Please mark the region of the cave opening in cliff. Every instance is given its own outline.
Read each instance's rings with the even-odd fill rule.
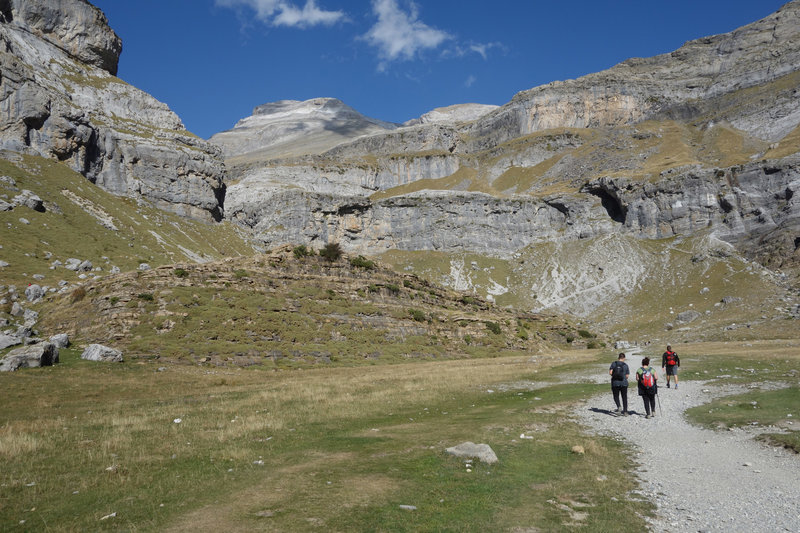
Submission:
[[[596,189],[589,191],[591,194],[600,198],[602,207],[604,208],[612,220],[621,224],[625,222],[627,214],[627,209],[621,204],[619,200],[603,189]]]

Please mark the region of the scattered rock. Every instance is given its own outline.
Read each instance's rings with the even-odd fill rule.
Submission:
[[[12,204],[19,206],[25,206],[35,211],[41,212],[45,212],[44,204],[41,198],[29,190],[24,190],[12,199]]]
[[[583,455],[585,454],[585,450],[582,446],[578,445],[576,445],[571,448],[572,453],[576,454]]]
[[[677,314],[677,321],[685,323],[689,323],[695,320],[701,316],[699,312],[692,310],[688,310]]]
[[[46,342],[33,345],[17,348],[10,351],[0,362],[0,371],[15,371],[21,368],[32,368],[44,366],[51,366],[59,361],[58,350],[52,343]]]
[[[49,342],[53,344],[58,348],[67,348],[70,344],[69,338],[66,333],[62,333],[54,335],[49,338]]]
[[[412,505],[399,505],[399,508],[403,510],[414,511],[418,510],[417,509],[417,507]]]
[[[81,358],[86,360],[102,362],[123,362],[123,353],[117,350],[98,344],[90,344],[81,355]]]
[[[138,265],[138,270],[142,271],[146,271],[151,269],[150,265],[146,263],[142,263]]]
[[[24,309],[18,302],[13,302],[10,314],[15,317],[18,317],[23,315],[25,310]]]
[[[5,349],[9,347],[17,345],[22,343],[22,340],[16,336],[4,334],[0,334],[0,350]]]
[[[25,295],[28,302],[34,303],[40,301],[45,294],[45,291],[37,284],[30,284],[25,290]]]
[[[472,442],[465,442],[454,447],[447,448],[446,452],[457,457],[472,457],[488,464],[498,463],[498,459],[496,455],[489,445],[485,444],[476,444]]]

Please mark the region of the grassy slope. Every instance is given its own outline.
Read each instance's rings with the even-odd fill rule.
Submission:
[[[579,336],[574,327],[555,317],[517,313],[492,307],[485,302],[431,284],[411,275],[402,275],[378,265],[368,269],[351,265],[346,257],[332,263],[318,256],[297,258],[288,247],[266,255],[199,265],[186,264],[105,278],[86,285],[78,295],[66,294],[44,305],[40,327],[47,332],[66,332],[81,342],[113,343],[135,356],[198,361],[207,358],[215,363],[260,364],[282,367],[324,362],[373,363],[377,360],[398,362],[412,358],[438,358],[492,356],[514,349],[537,351],[548,345],[566,344],[564,339]]]
[[[0,225],[3,229],[0,258],[10,265],[0,270],[0,284],[24,286],[32,282],[34,273],[44,275],[45,279],[36,283],[53,287],[62,279],[72,283],[78,281],[77,274],[63,268],[49,269],[54,260],[64,262],[69,258],[87,259],[107,272],[114,265],[124,271],[136,269],[141,262],[153,266],[195,259],[210,260],[229,256],[252,255],[252,250],[231,224],[207,224],[187,219],[139,204],[134,200],[110,195],[64,165],[42,158],[5,153],[0,160],[0,174],[13,178],[17,191],[0,181],[0,197],[8,201],[25,189],[31,190],[45,202],[46,212],[42,213],[23,207],[0,213]],[[117,231],[106,228],[89,211],[112,221]],[[21,223],[20,218],[27,219],[31,224]],[[80,207],[75,199],[87,207]]]

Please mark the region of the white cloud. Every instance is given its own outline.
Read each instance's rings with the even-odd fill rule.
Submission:
[[[302,9],[287,0],[216,0],[216,6],[235,8],[243,6],[254,10],[258,19],[267,24],[275,26],[284,26],[302,28],[320,25],[325,25],[329,26],[346,19],[345,14],[341,11],[326,11],[317,6],[316,0],[307,0]]]
[[[464,86],[468,88],[472,86],[477,80],[477,78],[473,75],[469,75],[467,79],[464,84]]]
[[[409,11],[403,11],[398,5],[397,0],[372,0],[373,11],[379,20],[363,38],[371,45],[376,47],[383,62],[380,69],[385,68],[385,63],[399,59],[408,60],[413,59],[420,51],[437,48],[443,42],[452,38],[448,33],[429,26],[418,19],[418,9],[413,2],[409,4]]]

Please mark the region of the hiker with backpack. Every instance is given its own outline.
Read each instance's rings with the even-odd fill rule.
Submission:
[[[625,360],[626,357],[624,353],[619,353],[617,361],[612,362],[609,369],[609,374],[611,377],[612,392],[616,408],[615,412],[620,413],[620,395],[622,398],[622,416],[628,416],[628,397],[627,399],[628,386],[629,368]]]
[[[667,388],[670,388],[670,376],[674,376],[675,386],[676,390],[678,387],[678,369],[680,366],[680,360],[676,352],[672,351],[671,345],[667,345],[666,350],[662,356],[662,370],[665,370]]]
[[[645,357],[642,361],[642,366],[636,371],[636,378],[638,386],[638,394],[643,398],[646,414],[646,418],[651,418],[655,416],[655,412],[657,389],[657,375],[654,369],[649,366],[650,361],[649,357]]]

